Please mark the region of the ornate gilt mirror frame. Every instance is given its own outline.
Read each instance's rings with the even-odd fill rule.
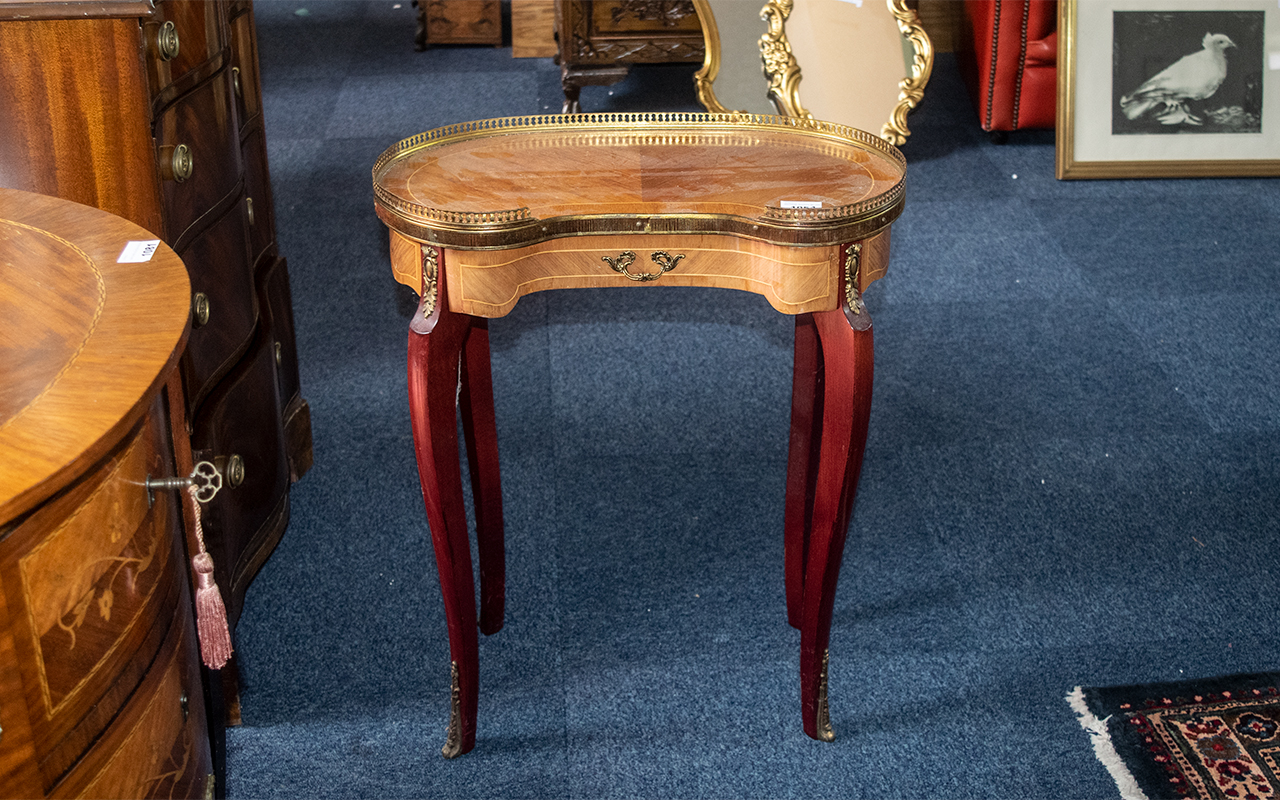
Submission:
[[[836,27],[822,25],[817,15],[842,14],[851,21],[857,13],[863,19],[874,13],[874,0],[866,0],[867,8],[861,3],[835,0],[769,0],[759,7],[751,0],[692,0],[703,26],[706,47],[703,67],[693,76],[699,101],[711,113],[735,113],[718,100],[713,85],[728,62],[722,49],[721,31],[713,6],[733,11],[736,18],[755,12],[761,36],[755,42],[762,79],[760,101],[769,101],[779,114],[809,119],[819,118],[872,130],[882,121],[878,135],[896,145],[904,144],[910,134],[906,115],[920,103],[933,66],[933,47],[914,10],[908,7],[905,0],[883,0],[889,15],[884,18],[885,26],[896,23],[904,60],[900,71],[888,64],[884,74],[896,77],[896,102],[892,102],[892,88],[883,109],[851,108],[847,95],[833,96],[820,85],[805,94],[810,101],[807,107],[800,98],[801,62],[809,65],[811,82],[818,81],[817,68],[833,71],[829,61],[854,51],[852,42],[838,54],[820,50],[816,29],[826,36],[839,35]],[[722,43],[738,51],[745,46],[739,20],[721,20],[735,26],[736,40]],[[747,57],[739,53],[735,59],[739,70]],[[743,108],[742,113],[761,113],[764,108]],[[792,16],[807,16],[799,27]],[[840,75],[822,76],[839,83]],[[860,115],[860,119],[848,119],[849,115]],[[788,21],[793,22],[789,36]]]

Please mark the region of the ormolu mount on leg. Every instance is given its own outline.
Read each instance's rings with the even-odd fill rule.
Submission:
[[[459,683],[458,670],[456,662],[451,662],[451,710],[446,742],[441,751],[444,758],[454,758],[462,754],[461,715],[460,687]]]
[[[830,721],[828,694],[829,651],[825,651],[823,657],[818,690],[817,723],[818,738],[828,742],[833,741],[836,736]]]

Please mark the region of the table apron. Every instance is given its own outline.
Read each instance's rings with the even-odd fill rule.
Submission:
[[[508,314],[522,296],[547,289],[658,286],[690,286],[737,289],[761,295],[779,312],[793,315],[837,309],[850,276],[859,292],[886,271],[889,236],[887,229],[864,241],[860,257],[848,271],[847,244],[824,247],[787,246],[727,235],[672,235],[634,234],[566,237],[508,250],[457,250],[439,247],[450,311],[493,319]],[[423,249],[435,247],[391,231],[391,261],[396,280],[422,292]]]

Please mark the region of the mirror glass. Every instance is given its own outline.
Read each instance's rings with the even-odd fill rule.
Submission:
[[[709,112],[734,111],[812,117],[855,127],[884,137],[895,144],[903,144],[909,134],[906,114],[920,102],[932,67],[932,47],[914,11],[898,0],[694,0],[704,31],[707,58],[695,78],[700,99]]]

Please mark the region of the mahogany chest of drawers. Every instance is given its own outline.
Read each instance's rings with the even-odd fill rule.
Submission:
[[[310,413],[300,391],[287,263],[278,251],[261,100],[253,9],[250,0],[65,0],[58,2],[15,1],[0,6],[0,186],[52,195],[110,211],[152,232],[178,253],[190,273],[192,330],[178,369],[187,417],[186,435],[195,460],[213,462],[228,485],[205,509],[204,527],[232,627],[239,617],[246,587],[281,538],[289,517],[289,486],[309,469],[312,459]],[[238,717],[234,659],[219,678],[229,686],[227,717]]]

